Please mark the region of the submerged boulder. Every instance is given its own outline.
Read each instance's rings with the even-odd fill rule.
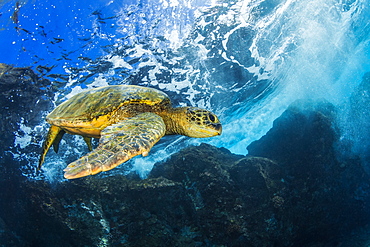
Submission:
[[[301,162],[308,162],[312,163],[319,158],[335,157],[333,144],[338,140],[338,133],[334,124],[336,114],[336,110],[334,106],[328,102],[324,101],[309,101],[299,100],[290,105],[288,109],[278,118],[274,121],[273,126],[261,139],[253,142],[247,147],[249,155],[265,157],[270,158],[282,164]]]
[[[359,159],[349,159],[345,160],[337,158],[336,146],[339,141],[340,134],[336,124],[336,109],[331,103],[324,101],[305,101],[301,100],[294,103],[275,121],[272,129],[263,137],[248,146],[249,155],[265,157],[275,161],[280,165],[283,172],[283,177],[286,187],[285,201],[288,209],[285,213],[285,217],[289,218],[294,233],[294,242],[299,246],[303,246],[308,243],[332,240],[335,242],[337,237],[361,225],[367,224],[370,215],[366,205],[370,203],[368,194],[363,192],[369,188],[369,179]]]

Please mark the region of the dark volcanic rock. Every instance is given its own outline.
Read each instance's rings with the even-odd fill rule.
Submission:
[[[359,159],[343,160],[336,160],[335,144],[339,141],[339,132],[335,125],[335,111],[334,106],[327,102],[299,101],[291,105],[274,123],[273,127],[264,137],[248,146],[249,155],[262,156],[278,162],[283,172],[283,177],[288,193],[284,196],[288,210],[284,216],[291,221],[291,228],[295,233],[294,242],[300,246],[315,241],[325,241],[339,237],[338,233],[343,233],[356,226],[366,224],[369,219],[369,211],[366,206],[369,202],[369,195],[362,191],[366,188],[370,188],[368,177],[360,163]],[[359,194],[363,195],[360,200]]]
[[[198,147],[192,147],[182,150],[165,163],[156,166],[148,179],[137,180],[118,175],[101,179],[93,177],[66,182],[53,186],[41,181],[26,182],[12,188],[20,192],[13,198],[10,190],[7,197],[4,191],[0,192],[0,196],[9,200],[1,202],[1,208],[11,211],[17,205],[21,205],[20,210],[24,219],[22,223],[12,220],[18,217],[16,212],[1,216],[11,229],[16,229],[24,243],[32,243],[32,246],[50,246],[50,242],[55,242],[54,246],[243,246],[270,246],[275,242],[284,243],[280,235],[284,231],[275,214],[283,208],[284,201],[279,195],[284,186],[280,180],[278,165],[264,158],[247,158],[232,154],[225,149],[219,149],[205,144]]]
[[[342,161],[336,159],[333,145],[338,139],[337,130],[333,126],[334,107],[327,103],[300,103],[292,106],[276,121],[272,130],[264,137],[249,146],[250,154],[262,157],[236,155],[223,148],[218,148],[205,144],[184,149],[173,155],[164,163],[156,164],[148,178],[143,180],[118,175],[102,178],[95,176],[54,184],[38,181],[19,180],[15,176],[0,180],[0,232],[1,246],[123,246],[127,247],[154,246],[267,246],[339,246],[338,238],[369,220],[369,179],[357,159]]]
[[[51,107],[52,103],[49,99],[54,96],[53,89],[49,80],[43,78],[39,75],[29,68],[18,68],[0,63],[0,124],[0,132],[2,135],[0,139],[0,166],[2,170],[0,179],[8,177],[8,174],[19,174],[19,166],[25,164],[7,165],[11,163],[14,164],[13,155],[9,152],[17,153],[14,143],[17,131],[22,136],[23,134],[19,127],[19,122],[29,126],[38,126],[43,112]],[[27,153],[39,152],[39,144],[43,137],[40,132],[40,136],[35,134],[31,143],[27,148]]]
[[[216,245],[235,246],[270,246],[279,242],[283,245],[283,240],[276,237],[283,231],[277,222],[276,213],[284,204],[284,199],[279,196],[284,186],[280,180],[278,165],[268,159],[260,158],[247,158],[232,154],[228,151],[203,144],[198,147],[188,148],[174,155],[164,164],[155,166],[149,177],[163,176],[168,179],[182,183],[195,211],[197,222],[195,226],[203,238]]]
[[[333,125],[336,111],[333,105],[324,101],[320,102],[306,101],[297,101],[290,106],[279,118],[274,121],[273,128],[264,136],[260,139],[250,144],[247,148],[249,155],[265,157],[272,159],[282,164],[301,162],[305,163],[310,162],[319,158],[333,157],[333,144],[337,139],[338,135]],[[312,166],[307,168],[312,170]]]

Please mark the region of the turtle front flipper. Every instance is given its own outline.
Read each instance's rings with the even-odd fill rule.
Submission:
[[[153,113],[143,113],[133,117],[122,121],[107,127],[101,133],[101,138],[98,147],[94,150],[76,161],[69,164],[64,170],[65,172],[64,177],[68,179],[73,179],[96,174],[100,172],[110,170],[132,158],[140,154],[146,156],[154,144],[160,140],[160,138],[164,136],[166,131],[166,127],[161,117]]]
[[[41,155],[39,161],[38,169],[40,170],[45,158],[46,154],[51,146],[55,141],[54,149],[57,151],[59,145],[59,141],[60,141],[64,133],[64,129],[63,131],[61,128],[54,125],[52,125],[49,130],[46,138],[43,144],[43,147]]]

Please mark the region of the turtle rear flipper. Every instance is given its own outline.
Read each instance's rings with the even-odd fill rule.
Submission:
[[[92,150],[92,138],[84,136],[83,137],[83,138],[85,142],[87,145],[89,151],[91,152]]]
[[[54,140],[52,146],[53,144],[53,148],[56,154],[57,153],[58,153],[59,148],[59,144],[62,138],[66,132],[65,131],[61,129],[57,135],[56,136]]]
[[[72,179],[96,174],[100,172],[110,170],[123,163],[135,156],[140,155],[146,156],[154,144],[160,140],[160,138],[164,136],[166,131],[166,127],[161,117],[153,113],[143,113],[133,117],[119,122],[104,129],[101,133],[101,138],[98,147],[94,150],[76,161],[68,165],[64,170],[65,172],[64,177],[68,179]]]
[[[54,144],[54,148],[58,149],[60,139],[61,139],[64,133],[63,134],[64,131],[59,127],[52,125],[49,130],[46,138],[43,144],[43,147],[42,152],[40,157],[38,166],[38,170],[40,170],[45,158],[46,154],[50,148],[53,143],[56,142],[55,146]]]

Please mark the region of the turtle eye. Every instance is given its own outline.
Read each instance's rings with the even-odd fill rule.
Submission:
[[[211,122],[215,122],[215,120],[216,120],[214,115],[210,114],[209,113],[209,118]]]

